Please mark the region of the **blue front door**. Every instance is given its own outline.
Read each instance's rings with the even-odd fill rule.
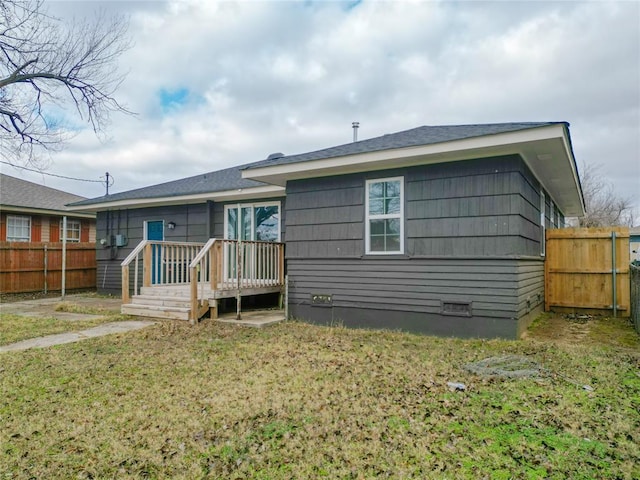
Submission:
[[[161,283],[162,261],[162,245],[153,245],[152,250],[152,265],[151,280],[152,284]],[[146,224],[146,240],[163,241],[164,239],[164,221],[148,221]]]

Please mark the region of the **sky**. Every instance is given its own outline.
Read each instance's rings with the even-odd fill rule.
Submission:
[[[65,21],[93,16],[99,11],[128,16],[133,47],[120,57],[120,69],[128,74],[115,97],[136,115],[114,114],[105,135],[98,137],[83,123],[63,151],[53,154],[47,173],[99,181],[108,171],[114,180],[111,194],[263,159],[273,152],[296,154],[351,142],[353,121],[360,121],[359,140],[426,125],[537,121],[568,121],[577,165],[596,165],[620,196],[631,199],[640,215],[640,2],[632,1],[511,1],[387,1],[198,1],[45,1],[50,14]],[[1,172],[92,198],[105,194],[105,187],[99,183],[72,181],[1,165]]]

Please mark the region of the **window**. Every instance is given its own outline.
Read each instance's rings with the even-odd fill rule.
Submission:
[[[13,216],[9,215],[7,218],[7,241],[22,242],[29,242],[31,239],[31,218],[28,216]]]
[[[546,201],[544,193],[541,188],[540,193],[540,222],[541,230],[540,228],[541,233],[540,244],[541,248],[540,253],[541,256],[545,256],[545,241],[546,243],[545,234],[546,230],[545,217],[545,201]]]
[[[403,213],[404,209],[403,188],[403,177],[370,180],[366,181],[366,254],[400,254],[404,252],[404,222]]]
[[[550,206],[550,222],[551,228],[557,228],[556,222],[555,205],[552,201],[551,203]]]
[[[262,204],[253,204],[229,205],[225,206],[225,238],[235,240],[239,238],[242,240],[276,242],[280,242],[280,220],[279,216],[280,202],[271,202]]]
[[[80,242],[81,222],[77,220],[71,220],[67,219],[67,242],[73,242],[75,243]],[[60,222],[60,241],[63,241],[63,219]]]

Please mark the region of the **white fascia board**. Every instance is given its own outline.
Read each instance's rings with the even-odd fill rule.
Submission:
[[[201,203],[209,200],[214,201],[231,201],[263,198],[280,197],[285,195],[285,188],[273,185],[267,185],[265,186],[196,194],[164,197],[133,199],[127,199],[77,206],[69,206],[68,208],[73,211],[80,211],[95,212],[113,209],[132,208],[138,208],[184,204],[188,204]]]
[[[586,208],[584,202],[584,198],[580,178],[577,169],[577,164],[574,157],[571,145],[568,142],[568,138],[565,136],[563,136],[563,141],[567,155],[570,161],[570,167],[572,171],[576,188],[579,193],[579,197],[581,209],[581,212],[577,212],[577,216],[583,216],[586,212]]]
[[[70,210],[66,211],[60,210],[43,209],[39,208],[27,207],[14,206],[0,205],[0,211],[8,213],[25,214],[47,215],[52,216],[61,216],[59,217],[67,216],[77,218],[95,219],[96,217],[95,213],[86,213],[74,212]]]
[[[370,170],[375,170],[413,165],[470,159],[480,154],[509,153],[519,153],[518,144],[564,137],[564,130],[562,124],[557,124],[523,130],[463,139],[421,146],[407,147],[335,157],[331,158],[247,169],[242,171],[242,177],[274,184],[285,185],[287,180],[315,177],[319,175],[324,176]]]
[[[520,155],[534,175],[567,216],[580,216],[584,214],[584,205],[574,159],[563,124],[555,124],[546,126],[517,131],[458,140],[423,146],[409,147],[302,162],[249,169],[242,172],[242,177],[279,185],[286,185],[287,180],[292,180],[407,167],[468,160],[493,156]]]

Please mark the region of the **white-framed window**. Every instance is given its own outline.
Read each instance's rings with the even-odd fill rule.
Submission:
[[[545,236],[546,231],[545,212],[545,204],[546,200],[545,195],[543,190],[541,188],[540,193],[540,230],[541,234],[540,243],[540,255],[545,256],[546,239]]]
[[[404,254],[404,177],[394,177],[392,178],[366,180],[366,215],[365,234],[366,254]]]
[[[78,220],[73,220],[67,219],[67,242],[77,243],[80,242],[81,228],[81,222]],[[64,223],[63,220],[60,220],[60,241],[64,240],[63,239],[63,227]]]
[[[227,239],[236,240],[240,238],[241,240],[254,241],[280,242],[281,235],[280,216],[280,201],[266,202],[247,204],[229,205],[225,205],[225,228],[224,237]]]
[[[7,215],[7,241],[20,242],[29,242],[31,239],[31,217],[27,216],[21,216]]]
[[[556,212],[555,203],[551,202],[550,207],[550,222],[551,228],[557,228],[557,224],[556,219],[557,221]]]

